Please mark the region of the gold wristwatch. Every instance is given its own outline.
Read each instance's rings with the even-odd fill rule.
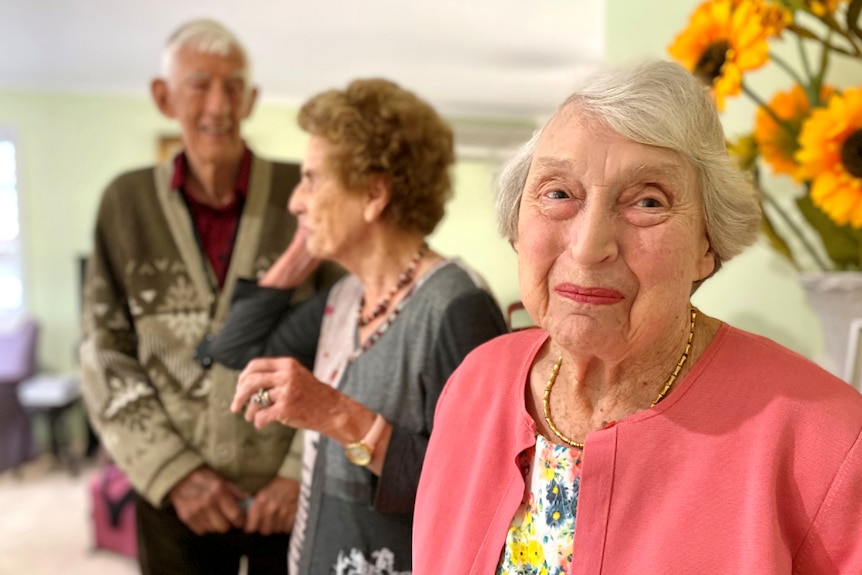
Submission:
[[[372,426],[363,438],[357,442],[348,444],[345,448],[345,455],[350,462],[356,465],[365,466],[371,462],[375,448],[386,425],[386,421],[382,415],[378,414]]]

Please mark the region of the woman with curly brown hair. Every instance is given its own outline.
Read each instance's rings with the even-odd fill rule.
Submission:
[[[232,406],[260,429],[273,422],[305,430],[301,487],[289,558],[290,573],[410,573],[413,504],[437,399],[450,374],[473,348],[507,330],[499,308],[476,274],[457,261],[446,259],[428,246],[426,239],[441,219],[452,189],[448,170],[454,159],[452,131],[430,106],[411,93],[385,80],[358,80],[343,90],[330,90],[311,99],[300,110],[299,123],[311,135],[300,180],[288,207],[300,221],[296,239],[260,282],[240,285],[229,321],[210,350],[217,360],[243,370]],[[296,308],[290,305],[291,291],[321,259],[334,261],[350,272],[328,292]],[[307,337],[315,328],[320,335],[314,341]]]

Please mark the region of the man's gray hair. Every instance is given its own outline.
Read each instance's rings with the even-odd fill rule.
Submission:
[[[251,89],[251,64],[244,46],[232,32],[216,21],[209,19],[199,19],[185,23],[169,37],[162,54],[162,74],[168,80],[177,53],[184,47],[189,47],[201,53],[227,56],[235,51],[240,55],[244,63],[243,70],[246,89]]]
[[[691,162],[697,170],[708,239],[718,268],[756,240],[761,216],[759,196],[729,157],[724,134],[715,105],[703,84],[679,65],[669,62],[653,61],[603,71],[590,78],[564,102],[557,112],[574,106],[577,112],[599,120],[615,132],[635,142],[676,151]],[[498,182],[496,202],[499,230],[512,242],[517,239],[518,215],[521,199],[536,146],[541,134],[541,130],[514,155],[504,168]]]

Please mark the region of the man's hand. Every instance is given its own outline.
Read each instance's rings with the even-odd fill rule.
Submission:
[[[211,469],[205,466],[201,466],[192,472],[171,489],[169,498],[181,520],[197,535],[214,532],[223,533],[232,528],[240,528],[244,526],[245,518],[238,501],[247,496],[236,486],[222,478]]]
[[[256,494],[249,508],[244,528],[246,532],[257,532],[263,535],[269,535],[275,533],[291,533],[296,514],[300,487],[297,481],[282,477],[276,477]]]

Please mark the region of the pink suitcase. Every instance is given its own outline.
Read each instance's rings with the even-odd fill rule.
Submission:
[[[119,553],[133,558],[137,557],[137,549],[134,495],[130,482],[122,471],[113,464],[108,464],[91,478],[89,485],[91,500],[95,547]]]

